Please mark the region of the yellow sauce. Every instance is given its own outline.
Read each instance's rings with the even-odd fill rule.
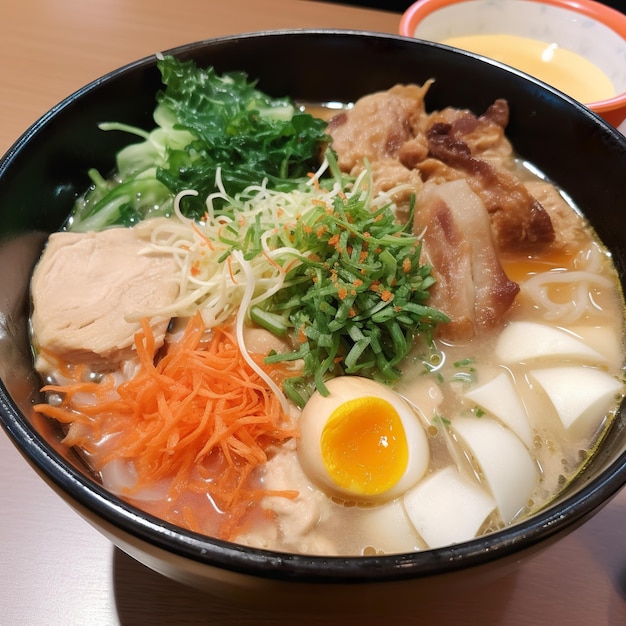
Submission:
[[[479,54],[507,64],[527,73],[553,86],[581,102],[588,104],[615,96],[615,88],[606,74],[595,65],[578,54],[554,44],[550,44],[524,37],[502,34],[487,34],[445,38],[442,43]]]

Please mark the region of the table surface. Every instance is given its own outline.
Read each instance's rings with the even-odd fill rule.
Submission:
[[[121,65],[180,44],[226,34],[278,28],[307,27],[351,28],[396,33],[399,14],[297,0],[128,0],[20,0],[16,2],[3,1],[0,10],[0,153],[4,152],[28,126],[53,105],[88,82]],[[123,624],[289,624],[294,619],[265,613],[255,615],[173,582],[149,570],[121,552],[69,508],[27,465],[2,431],[0,435],[0,625]],[[611,503],[587,523],[489,587],[425,604],[419,616],[395,616],[385,620],[391,625],[421,621],[431,624],[611,624],[626,624],[626,491],[622,491]],[[298,624],[333,624],[335,619],[314,617],[304,608]],[[364,626],[381,622],[379,617],[358,620]],[[350,623],[343,617],[336,617],[336,623]]]

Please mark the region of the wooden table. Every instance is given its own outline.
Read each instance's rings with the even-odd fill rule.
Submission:
[[[184,43],[225,34],[287,27],[336,27],[397,33],[399,14],[297,0],[2,0],[0,12],[0,152],[4,152],[35,119],[71,92],[108,71],[133,60]],[[251,614],[168,580],[138,564],[117,549],[66,506],[32,471],[2,432],[0,436],[0,624],[4,625],[215,624],[291,624],[294,620],[267,614]],[[626,625],[626,491],[621,492],[596,518],[492,586],[426,605],[419,615],[385,619],[385,624],[485,624],[535,625],[544,624]],[[323,622],[304,609],[299,626]],[[344,617],[323,620],[326,625],[350,623]],[[381,623],[379,616],[359,621],[364,626]]]

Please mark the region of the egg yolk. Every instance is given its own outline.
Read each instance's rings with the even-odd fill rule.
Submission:
[[[370,396],[352,399],[343,403],[333,411],[326,423],[321,435],[321,453],[327,472],[336,485],[357,495],[375,495],[383,493],[393,487],[404,476],[408,463],[408,445],[401,419],[396,409],[387,401],[376,397]]]

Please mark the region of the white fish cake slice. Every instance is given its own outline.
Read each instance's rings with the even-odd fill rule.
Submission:
[[[496,507],[496,501],[476,483],[463,477],[454,466],[449,466],[430,475],[404,495],[404,506],[408,516],[418,532],[431,549],[462,542],[474,538],[487,518]]]

